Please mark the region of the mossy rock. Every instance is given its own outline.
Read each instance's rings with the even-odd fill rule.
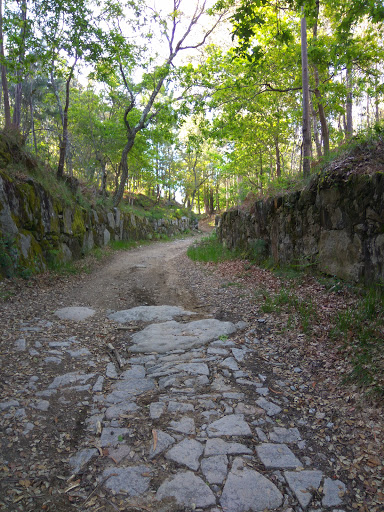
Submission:
[[[73,215],[71,229],[73,234],[76,238],[80,238],[82,241],[86,231],[85,218],[85,212],[81,207],[77,206],[76,207],[73,213]]]

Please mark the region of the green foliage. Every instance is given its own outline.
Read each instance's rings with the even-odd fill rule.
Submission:
[[[235,252],[233,252],[226,248],[219,242],[215,233],[205,238],[193,245],[188,248],[187,253],[188,257],[193,261],[212,262],[216,263],[224,261],[236,259],[239,255]]]
[[[384,298],[383,291],[379,288],[371,288],[362,292],[362,296],[357,303],[337,313],[334,318],[334,326],[330,333],[331,337],[335,340],[339,340],[343,342],[342,350],[352,364],[352,368],[345,379],[367,387],[373,394],[384,397],[384,362],[383,358],[384,336],[382,327],[384,323]]]
[[[307,298],[303,299],[297,296],[292,288],[288,288],[282,287],[279,292],[273,295],[267,292],[263,292],[264,303],[261,308],[265,313],[275,313],[280,314],[283,310],[294,316],[296,325],[307,335],[311,334],[312,329],[311,327],[316,320],[317,315],[316,310],[311,300]],[[292,323],[292,315],[290,320]]]

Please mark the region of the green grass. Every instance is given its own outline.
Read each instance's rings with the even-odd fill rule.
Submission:
[[[287,329],[295,325],[301,329],[304,333],[308,335],[311,333],[313,324],[317,318],[316,310],[311,300],[309,299],[303,299],[297,296],[291,288],[281,288],[277,294],[272,295],[267,292],[262,292],[264,302],[261,307],[262,311],[268,313],[275,313],[279,314],[284,311],[290,313]]]
[[[357,304],[335,314],[333,323],[334,325],[330,333],[332,339],[341,341],[343,352],[352,364],[352,368],[345,380],[367,387],[371,393],[384,399],[384,360],[383,356],[384,344],[384,301],[382,289],[372,288],[362,292],[362,296]]]
[[[187,251],[187,254],[190,259],[194,261],[208,262],[212,262],[216,263],[229,260],[233,260],[239,257],[239,254],[237,252],[233,252],[223,246],[219,241],[215,233],[207,237],[204,237],[201,241],[189,247]]]

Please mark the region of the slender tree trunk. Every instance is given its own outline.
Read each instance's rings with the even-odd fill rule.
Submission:
[[[263,191],[263,156],[261,148],[260,151],[260,167],[259,180],[261,192]]]
[[[25,51],[26,24],[27,14],[27,0],[22,0],[21,7],[21,28],[20,39],[21,43],[20,48],[20,53],[18,61],[18,67],[16,73],[15,101],[14,105],[13,116],[13,125],[15,129],[19,130],[21,122],[21,114],[22,92],[22,68],[24,63]]]
[[[30,109],[31,123],[31,128],[33,139],[34,149],[36,156],[38,152],[37,147],[37,143],[34,118],[34,113],[33,98],[32,93],[31,91],[30,98],[30,106],[29,104]]]
[[[313,101],[311,101],[312,119],[313,125],[313,129],[315,142],[318,160],[322,157],[322,153],[321,142],[319,136],[316,113],[313,103]]]
[[[230,179],[226,178],[226,210],[230,209],[229,208],[229,180]]]
[[[281,161],[280,154],[279,141],[278,136],[275,136],[274,139],[275,146],[276,164],[276,175],[278,178],[281,177]]]
[[[62,118],[63,122],[62,141],[60,148],[59,160],[57,172],[57,177],[61,179],[64,175],[64,167],[66,156],[68,144],[68,114],[70,98],[70,85],[73,75],[74,71],[77,61],[77,55],[75,60],[70,70],[70,72],[66,82],[66,100]]]
[[[378,78],[376,74],[375,79],[375,122],[378,123],[379,123],[380,119],[379,110],[379,103],[378,84]],[[376,73],[377,71],[377,63],[376,65]]]
[[[352,66],[348,64],[346,74],[347,89],[346,112],[346,138],[348,139],[352,137],[353,133],[353,128],[352,105],[353,100],[352,89]]]
[[[316,97],[317,102],[317,106],[321,128],[323,145],[324,149],[324,154],[328,154],[330,149],[329,138],[329,132],[328,125],[325,112],[324,103],[324,99],[322,94],[319,89],[320,85],[319,73],[317,65],[313,63],[312,66],[313,66],[315,83],[315,88],[314,92]],[[313,38],[316,44],[317,40],[317,32],[318,24],[319,8],[320,1],[316,0],[316,4],[315,21],[313,29]]]
[[[128,136],[127,142],[122,152],[122,155],[120,163],[121,169],[121,174],[119,186],[116,190],[113,198],[113,202],[114,206],[118,206],[123,196],[128,176],[128,165],[127,158],[128,154],[133,147],[136,134],[132,131]]]
[[[302,68],[302,79],[303,101],[303,124],[302,128],[303,138],[303,175],[307,178],[310,174],[311,140],[310,118],[309,113],[309,83],[308,66],[307,43],[307,35],[306,20],[303,7],[302,8],[301,31],[301,46]]]
[[[12,128],[11,115],[8,86],[7,73],[6,67],[4,63],[5,59],[4,49],[3,32],[3,4],[2,0],[0,0],[0,56],[3,62],[1,65],[1,77],[3,93],[4,114],[5,118],[5,129],[8,130]]]

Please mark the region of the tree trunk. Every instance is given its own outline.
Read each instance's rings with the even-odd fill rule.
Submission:
[[[29,100],[30,106],[29,104],[30,109],[31,123],[31,128],[33,139],[34,149],[36,156],[38,152],[37,147],[37,143],[35,127],[34,116],[34,111],[33,100],[32,91],[31,92]],[[31,89],[32,89],[32,85],[31,84]]]
[[[278,136],[275,136],[274,139],[275,146],[276,162],[276,175],[278,178],[281,177],[281,163],[280,154],[279,141]]]
[[[322,157],[322,153],[321,142],[319,136],[317,121],[316,113],[312,100],[311,103],[312,117],[313,125],[313,129],[315,142],[318,160]]]
[[[0,0],[0,56],[3,63],[1,65],[1,77],[3,93],[4,112],[5,120],[5,129],[8,130],[12,128],[11,115],[9,98],[9,94],[7,76],[7,72],[5,64],[4,65],[5,60],[3,38],[3,23],[2,0]]]
[[[310,174],[311,138],[310,120],[309,111],[309,83],[308,66],[307,43],[307,35],[306,20],[303,7],[302,8],[301,31],[301,46],[302,68],[302,79],[303,101],[303,123],[302,127],[303,139],[303,173],[304,177],[308,177]]]
[[[14,105],[13,116],[13,125],[16,130],[20,130],[21,118],[22,88],[22,67],[24,63],[25,51],[26,24],[27,14],[27,0],[22,0],[21,7],[21,20],[20,47],[20,51],[16,73],[15,101]]]
[[[75,66],[77,62],[77,58],[76,56],[75,61],[70,70],[70,72],[66,82],[66,101],[63,113],[63,123],[62,142],[60,146],[59,165],[58,163],[57,176],[58,178],[62,178],[64,175],[64,167],[67,149],[68,143],[68,115],[70,95],[70,85],[73,75]]]
[[[347,88],[346,111],[346,138],[348,139],[352,137],[353,133],[353,129],[352,106],[353,97],[352,92],[352,69],[351,65],[348,65],[346,75]]]
[[[133,130],[128,136],[127,142],[122,152],[122,155],[120,163],[121,171],[120,183],[115,192],[113,199],[113,203],[116,208],[118,206],[123,196],[128,176],[128,166],[127,157],[134,144],[136,134]]]
[[[315,80],[315,88],[314,92],[317,100],[317,108],[318,110],[321,128],[323,145],[324,149],[324,153],[326,156],[329,152],[330,145],[329,142],[329,132],[328,125],[325,113],[324,104],[324,100],[319,88],[320,82],[318,69],[317,65],[313,63],[314,76]],[[313,29],[313,38],[316,43],[317,40],[317,28],[319,12],[319,0],[316,0],[316,8],[315,21]]]

